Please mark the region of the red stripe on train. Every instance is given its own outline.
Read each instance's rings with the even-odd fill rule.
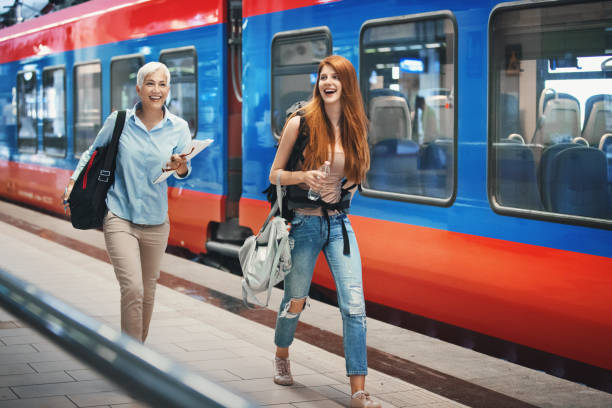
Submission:
[[[182,246],[195,253],[206,252],[205,243],[208,237],[208,228],[211,222],[219,223],[225,220],[226,197],[221,195],[195,191],[182,188],[170,187],[168,193],[169,216],[171,221],[171,228],[169,240],[170,245]],[[42,208],[60,214],[64,214],[62,199],[64,189],[73,171],[34,164],[14,162],[0,159],[0,196]]]
[[[276,0],[272,1],[250,0],[243,0],[243,17],[245,18],[257,15],[271,13],[285,10],[305,7],[328,3],[337,2],[342,0]]]
[[[93,0],[0,30],[0,64],[33,56],[38,56],[83,48],[197,27],[226,22],[225,8],[222,0],[205,0],[201,1],[183,0]]]
[[[356,234],[362,256],[365,294],[368,300],[429,318],[455,325],[607,369],[612,369],[612,349],[609,344],[612,334],[612,303],[609,299],[612,288],[612,259],[605,257],[466,234],[351,215],[350,219]],[[269,204],[260,200],[242,199],[240,207],[240,224],[249,226],[255,231],[260,227],[269,209]],[[319,257],[314,282],[333,289],[334,284],[323,257]]]

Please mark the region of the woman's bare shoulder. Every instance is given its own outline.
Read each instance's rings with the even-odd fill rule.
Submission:
[[[287,124],[287,128],[291,127],[291,128],[296,130],[299,129],[300,124],[301,120],[301,116],[297,115],[295,116],[294,116],[289,120]]]
[[[294,143],[297,138],[299,130],[300,122],[300,116],[293,116],[287,123],[284,130],[281,140],[281,142],[286,140]]]

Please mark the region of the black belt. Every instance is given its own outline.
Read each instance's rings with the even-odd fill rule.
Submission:
[[[315,201],[309,200],[306,195],[307,191],[299,188],[294,189],[289,196],[289,208],[313,208],[320,207],[328,227],[327,239],[323,247],[327,246],[329,242],[331,228],[328,211],[337,211],[341,213],[346,214],[350,205],[350,197],[347,197],[351,189],[355,187],[355,184],[347,188],[341,187],[341,197],[339,201],[335,203],[329,203],[325,202],[320,198]],[[347,229],[343,220],[342,225],[342,232],[344,244],[343,251],[344,255],[350,255],[350,246]],[[357,186],[361,192],[361,186],[359,183]],[[342,186],[347,182],[344,179]]]
[[[321,207],[323,212],[323,216],[326,221],[328,227],[327,238],[323,248],[329,243],[331,226],[329,217],[328,210],[335,210],[339,211],[343,214],[343,209],[340,202],[332,204],[324,203]],[[348,236],[348,232],[345,224],[343,219],[342,224],[343,248],[343,255],[350,255],[350,244]]]

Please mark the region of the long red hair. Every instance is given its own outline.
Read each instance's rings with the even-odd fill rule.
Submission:
[[[342,86],[341,99],[342,111],[340,121],[340,127],[341,143],[344,151],[345,159],[344,172],[347,179],[358,182],[363,181],[370,166],[370,155],[367,141],[368,123],[354,67],[348,59],[338,55],[331,55],[322,60],[318,66],[317,81],[314,87],[312,99],[303,109],[305,119],[310,131],[309,145],[305,149],[303,166],[304,170],[318,169],[328,158],[328,153],[331,149],[333,159],[335,140],[332,125],[325,112],[324,103],[319,90],[319,78],[321,70],[325,65],[329,65],[337,74]]]

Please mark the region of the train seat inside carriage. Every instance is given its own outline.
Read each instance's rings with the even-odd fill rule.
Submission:
[[[608,188],[611,199],[612,199],[612,133],[607,133],[602,136],[600,141],[599,148],[604,154],[606,156],[607,170]]]
[[[500,139],[511,139],[514,134],[518,136],[525,141],[521,135],[519,103],[518,97],[516,95],[508,93],[501,93],[500,96],[499,119],[498,124],[497,134]]]
[[[415,142],[410,140],[391,139],[387,139],[377,143],[371,147],[371,158],[370,169],[367,174],[366,179],[366,187],[382,191],[395,192],[405,194],[421,194],[419,183],[417,165],[417,158],[419,147]]]
[[[493,144],[497,164],[496,171],[496,179],[499,184],[499,187],[496,193],[496,199],[500,205],[511,207],[523,208],[535,210],[543,210],[536,174],[536,164],[533,151],[526,145],[514,142],[503,142]]]
[[[419,194],[417,179],[417,158],[418,146],[412,139],[412,126],[410,113],[406,99],[402,94],[396,91],[385,89],[378,89],[370,93],[369,110],[370,119],[369,140],[371,155],[371,163],[367,178],[367,187],[377,190],[399,192],[407,194]]]
[[[597,218],[608,218],[612,212],[612,203],[608,189],[606,157],[601,150],[586,146],[581,146],[563,149],[553,156],[549,172],[544,180],[544,185],[548,188],[547,194],[550,201],[550,211],[567,214]]]
[[[422,194],[427,196],[441,198],[449,197],[451,193],[453,177],[452,178],[454,152],[453,151],[453,140],[448,138],[434,140],[421,146],[418,153],[418,157],[417,166],[419,170],[419,181],[422,190]]]
[[[612,133],[607,133],[603,135],[602,136],[600,140],[599,147],[600,150],[607,154],[612,154]]]
[[[370,91],[369,105],[370,123],[369,141],[371,148],[371,164],[367,179],[367,187],[378,190],[396,192],[402,194],[423,195],[441,198],[450,196],[452,177],[448,174],[452,168],[453,152],[452,132],[453,114],[448,93],[436,93],[427,97],[429,104],[422,113],[424,117],[416,120],[428,121],[434,125],[426,126],[430,140],[423,140],[421,145],[411,139],[415,138],[410,107],[404,94],[390,89],[378,89]],[[438,125],[439,120],[449,123]],[[435,139],[436,135],[445,137]]]
[[[551,179],[553,159],[556,154],[565,149],[579,147],[580,145],[573,143],[558,143],[547,147],[543,150],[539,168],[538,169],[538,183],[541,194],[542,202],[546,210],[550,210],[552,206],[550,195],[550,186],[549,184]]]
[[[453,125],[454,123],[454,113],[453,98],[451,94],[439,94],[425,97],[425,107],[422,118],[423,134],[423,142],[426,143],[439,139],[452,138],[454,133]]]
[[[369,141],[370,145],[375,145],[380,142],[388,139],[411,140],[412,136],[412,125],[409,107],[405,98],[397,95],[390,94],[386,95],[374,96],[369,100],[369,112],[370,122]]]
[[[504,138],[500,139],[500,142],[505,143],[510,143],[525,144],[524,138],[519,134],[517,133],[512,133],[506,138]]]
[[[602,135],[612,132],[612,95],[608,94],[598,94],[588,98],[585,103],[585,110],[584,123],[582,133],[582,137],[586,139],[591,147],[598,147]]]
[[[583,145],[585,146],[589,146],[589,142],[584,138],[580,136],[578,137],[573,138],[571,142],[577,144]]]
[[[534,144],[548,145],[568,142],[577,137],[581,136],[580,125],[580,106],[577,98],[567,93],[558,93],[552,89],[548,88],[543,90],[539,98],[538,109],[539,114],[537,127],[531,142]]]
[[[605,217],[611,214],[612,199],[610,185],[608,178],[609,168],[607,164],[605,155],[601,150],[588,147],[583,144],[567,143],[560,143],[546,148],[543,153],[540,168],[539,178],[542,200],[546,210],[569,214],[596,217]],[[570,150],[575,154],[564,154]]]

